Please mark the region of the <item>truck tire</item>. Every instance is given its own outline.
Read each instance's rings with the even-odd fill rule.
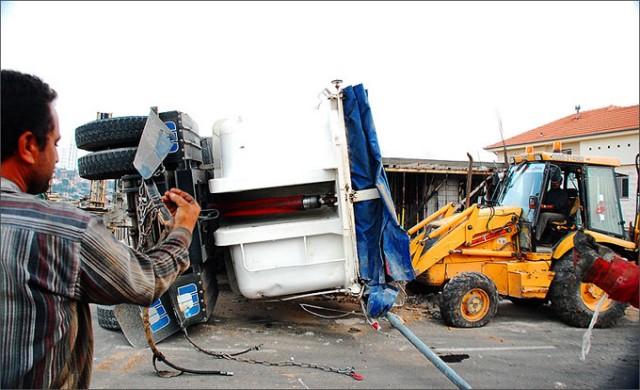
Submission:
[[[127,116],[123,117],[100,119],[87,123],[75,129],[75,137],[77,148],[88,151],[96,151],[108,148],[120,148],[125,147],[138,146],[140,138],[144,129],[146,123],[147,117],[143,116]]]
[[[97,313],[98,323],[102,328],[110,330],[120,330],[121,328],[116,318],[113,310],[114,306],[101,305],[97,305]]]
[[[444,286],[440,303],[440,314],[445,323],[450,326],[462,328],[470,328],[481,327],[487,324],[496,314],[499,298],[496,286],[490,278],[483,274],[472,272],[465,272],[455,276]]]
[[[85,179],[95,180],[118,179],[125,175],[138,173],[133,164],[134,159],[137,151],[137,147],[129,147],[123,148],[106,150],[90,153],[84,156],[78,157],[78,166],[79,176]]]
[[[548,295],[551,302],[551,307],[554,312],[564,323],[575,327],[588,328],[597,305],[604,293],[600,288],[590,283],[584,283],[576,276],[573,264],[572,251],[570,251],[552,265],[552,271],[556,272],[550,287]],[[595,328],[607,328],[616,324],[625,314],[628,304],[607,299],[601,308]]]

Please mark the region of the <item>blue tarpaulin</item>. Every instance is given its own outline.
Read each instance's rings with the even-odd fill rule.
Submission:
[[[366,300],[367,314],[375,318],[386,314],[395,302],[399,290],[389,282],[396,281],[409,281],[415,279],[409,251],[409,236],[397,221],[393,200],[391,196],[386,173],[383,168],[380,150],[366,89],[360,84],[353,87],[349,86],[343,89],[344,116],[347,134],[352,186],[355,191],[377,188],[380,198],[362,201],[354,203],[357,247],[361,277],[366,283],[364,298]]]

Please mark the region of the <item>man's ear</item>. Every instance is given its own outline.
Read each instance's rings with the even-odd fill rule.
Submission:
[[[37,163],[40,150],[35,136],[31,131],[26,131],[22,133],[18,140],[17,156],[24,162],[32,165]]]

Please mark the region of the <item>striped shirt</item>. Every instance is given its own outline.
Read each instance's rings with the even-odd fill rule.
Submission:
[[[191,242],[191,233],[185,228],[174,229],[163,242],[143,254],[118,241],[105,226],[101,218],[70,205],[43,200],[23,192],[14,183],[2,177],[0,203],[0,322],[2,328],[0,339],[0,388],[89,388],[93,355],[93,337],[89,303],[106,304],[128,303],[148,306],[168,289],[181,273],[189,267],[188,248]]]

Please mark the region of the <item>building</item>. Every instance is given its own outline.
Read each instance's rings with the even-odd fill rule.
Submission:
[[[638,186],[638,172],[637,161],[640,149],[639,106],[620,107],[611,105],[607,107],[581,112],[579,106],[575,106],[575,113],[502,141],[484,147],[486,151],[494,152],[503,162],[505,151],[507,158],[524,152],[527,146],[533,146],[534,149],[551,152],[555,141],[562,141],[562,153],[570,154],[616,158],[620,161],[620,167],[616,168],[618,175],[618,192],[620,196],[623,215],[626,222],[633,222],[636,210],[636,197]]]
[[[491,192],[491,180],[494,173],[505,169],[507,164],[500,162],[452,161],[402,158],[388,158],[382,157],[382,162],[386,175],[400,225],[406,230],[414,226],[419,222],[449,203],[453,203],[457,205],[456,211],[460,211],[470,204],[478,203],[480,198]]]

